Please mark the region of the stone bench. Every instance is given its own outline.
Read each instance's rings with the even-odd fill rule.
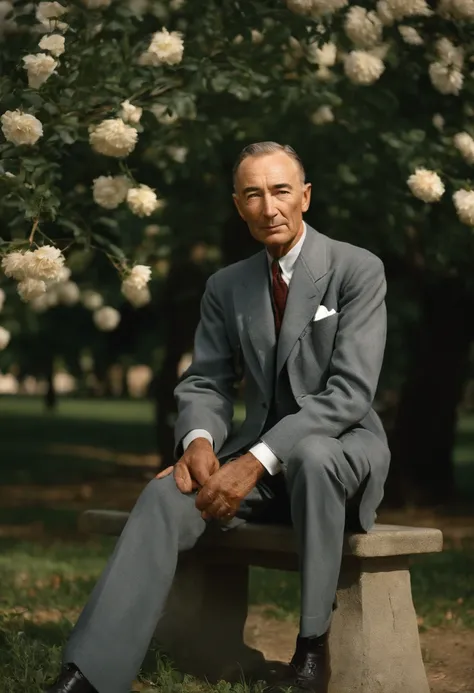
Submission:
[[[422,659],[416,616],[412,600],[409,561],[411,555],[442,551],[442,534],[439,530],[377,524],[368,534],[347,534],[334,614],[329,635],[329,657],[330,677],[328,693],[430,693]],[[258,677],[264,666],[263,654],[243,643],[243,631],[247,615],[249,565],[288,570],[299,569],[291,527],[247,524],[227,532],[209,530],[192,551],[181,554],[177,574],[164,616],[158,625],[156,633],[158,641],[180,671],[215,681],[219,679],[236,680],[244,675]],[[128,513],[102,510],[88,510],[81,515],[80,530],[89,533],[119,535],[128,517]]]

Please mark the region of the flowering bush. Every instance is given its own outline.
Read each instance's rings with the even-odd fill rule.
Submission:
[[[466,225],[474,226],[474,194],[471,190],[470,171],[474,158],[472,112],[467,100],[473,91],[471,73],[474,0],[380,0],[359,5],[342,0],[258,0],[252,3],[194,3],[176,0],[74,0],[33,4],[25,0],[15,0],[3,17],[1,51],[4,68],[0,82],[0,121],[4,140],[0,145],[0,199],[5,273],[17,280],[20,297],[41,309],[59,300],[52,276],[40,276],[29,259],[45,245],[49,254],[56,245],[67,256],[72,244],[86,253],[103,250],[120,274],[123,296],[137,308],[151,300],[148,285],[137,286],[132,262],[147,263],[142,234],[127,233],[128,228],[148,230],[157,226],[168,202],[164,191],[187,174],[194,206],[188,216],[194,220],[202,199],[196,185],[215,187],[210,225],[217,226],[222,215],[221,153],[253,139],[285,139],[301,149],[333,225],[357,225],[357,218],[370,216],[378,235],[376,244],[400,251],[400,238],[429,230],[436,209],[436,224],[449,225],[461,251],[447,252],[447,241],[436,234],[428,260],[448,271],[466,254]]]

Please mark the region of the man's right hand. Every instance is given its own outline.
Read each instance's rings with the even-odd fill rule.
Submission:
[[[207,481],[220,467],[219,462],[214,453],[211,443],[206,438],[195,438],[190,444],[182,456],[175,465],[167,468],[158,474],[156,478],[160,479],[168,475],[173,472],[177,487],[183,493],[189,493],[203,486]]]

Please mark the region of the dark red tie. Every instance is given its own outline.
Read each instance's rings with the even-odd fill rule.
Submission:
[[[274,308],[275,328],[277,337],[280,331],[289,290],[288,286],[283,278],[280,265],[278,260],[273,260],[272,265],[272,288]]]

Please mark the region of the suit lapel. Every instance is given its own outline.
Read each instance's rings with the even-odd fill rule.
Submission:
[[[296,262],[293,275],[290,283],[288,297],[278,342],[276,369],[276,377],[278,377],[287,359],[299,337],[316,312],[321,300],[323,286],[324,282],[319,281],[328,273],[327,251],[325,237],[308,226],[307,234],[299,256]]]
[[[248,264],[245,268],[245,277],[236,295],[236,302],[238,314],[244,316],[242,321],[243,329],[242,338],[247,337],[250,345],[247,356],[256,365],[252,370],[268,402],[271,400],[274,380],[275,354],[276,340],[273,311],[270,294],[270,283],[267,257],[266,252],[262,251],[250,259]]]

